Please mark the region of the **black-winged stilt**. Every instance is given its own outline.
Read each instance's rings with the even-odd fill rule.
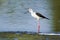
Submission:
[[[44,18],[50,20],[48,18],[37,12],[35,12],[30,8],[27,10],[32,14],[30,15],[38,20],[38,34],[40,31],[40,21],[39,23],[40,18]]]

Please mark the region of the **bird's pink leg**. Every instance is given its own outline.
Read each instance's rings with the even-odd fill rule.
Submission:
[[[38,19],[38,34],[40,31],[40,21]]]

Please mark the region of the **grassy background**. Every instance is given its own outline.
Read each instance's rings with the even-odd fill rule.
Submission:
[[[56,36],[51,35],[53,36],[45,35],[40,35],[36,34],[32,35],[33,34],[21,34],[11,33],[1,32],[0,35],[0,40],[60,40],[60,36],[56,35]]]

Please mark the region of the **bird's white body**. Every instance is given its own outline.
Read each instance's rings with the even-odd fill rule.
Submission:
[[[36,13],[32,13],[34,14],[31,13],[31,15],[38,20],[41,18],[37,16]]]
[[[41,18],[35,14],[37,13],[35,13],[30,7],[29,10],[30,14],[31,12],[32,17],[36,18],[38,20]]]

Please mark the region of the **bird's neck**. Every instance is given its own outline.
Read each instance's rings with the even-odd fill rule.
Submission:
[[[33,10],[29,12],[32,14],[35,12]]]

